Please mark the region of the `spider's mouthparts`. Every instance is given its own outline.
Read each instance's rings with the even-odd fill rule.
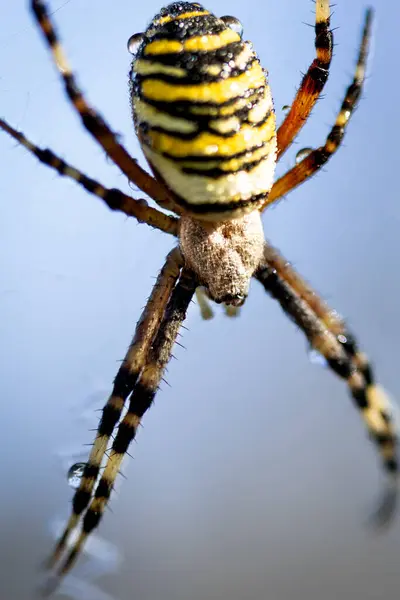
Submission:
[[[247,295],[240,294],[234,295],[229,294],[220,299],[215,300],[216,303],[223,303],[226,305],[234,306],[235,307],[239,307],[243,305],[247,297]]]

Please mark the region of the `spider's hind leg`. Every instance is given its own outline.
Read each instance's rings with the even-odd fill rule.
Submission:
[[[371,366],[365,355],[358,350],[355,340],[348,332],[343,322],[310,287],[273,248],[266,244],[264,262],[255,274],[255,278],[259,280],[267,292],[279,302],[284,311],[304,333],[313,348],[325,358],[330,369],[347,383],[351,396],[360,413],[370,435],[377,447],[388,477],[388,491],[376,516],[376,521],[388,522],[393,515],[397,504],[397,494],[398,464],[397,447],[398,435],[394,411],[390,399],[380,386],[376,384]]]
[[[83,515],[83,529],[67,560],[60,573],[65,574],[72,565],[85,539],[100,519],[129,442],[134,436],[142,415],[150,405],[158,386],[164,368],[169,358],[177,332],[194,291],[181,272],[182,258],[179,250],[174,249],[168,256],[165,264],[159,275],[137,326],[133,340],[115,379],[113,391],[105,406],[94,443],[79,486],[75,494],[72,505],[72,514],[48,564],[49,568],[58,562],[66,548],[70,535]],[[125,402],[131,394],[130,405],[127,413],[120,423],[112,448],[110,457],[93,496],[93,492],[100,473],[100,468],[112,434],[121,416]]]

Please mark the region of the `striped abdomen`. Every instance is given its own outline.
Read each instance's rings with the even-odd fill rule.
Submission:
[[[249,43],[242,41],[238,33],[197,4],[175,3],[166,8],[151,22],[133,62],[131,74],[132,108],[137,133],[145,154],[154,171],[174,193],[178,202],[189,212],[203,218],[230,218],[236,213],[252,211],[268,193],[272,184],[276,157],[275,115],[266,75]]]

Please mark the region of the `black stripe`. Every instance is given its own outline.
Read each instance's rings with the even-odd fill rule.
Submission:
[[[223,81],[240,76],[248,70],[253,67],[254,63],[259,63],[259,59],[253,56],[252,56],[243,67],[234,67],[230,69],[223,69],[221,64],[221,70],[219,74],[215,75],[208,73],[201,68],[187,70],[188,76],[182,77],[170,74],[162,73],[163,72],[144,75],[137,73],[132,73],[138,86],[140,86],[144,80],[157,80],[177,85],[187,86],[192,85],[206,83],[213,83]],[[147,61],[150,65],[154,61]]]
[[[373,431],[372,435],[376,442],[378,446],[383,446],[389,443],[393,443],[393,437],[390,433],[374,432]]]
[[[135,388],[133,394],[131,398],[129,411],[140,418],[142,418],[144,414],[150,407],[155,396],[156,390],[143,383],[140,379]],[[153,342],[152,353],[154,350],[154,344]]]
[[[265,115],[261,120],[255,122],[251,121],[247,118],[241,119],[240,125],[248,124],[254,128],[259,128],[263,126],[271,116],[272,110],[273,109],[269,109]],[[240,127],[238,130],[234,130],[226,132],[221,132],[216,128],[211,125],[206,129],[222,138],[229,138],[234,136],[240,132]],[[210,119],[210,121],[217,120],[227,120],[233,117],[235,115],[231,115],[217,118],[215,119]],[[255,104],[251,107],[253,108],[257,105]],[[248,114],[250,109],[248,109],[247,114]]]
[[[169,153],[165,152],[162,153],[163,156],[177,163],[189,161],[198,162],[207,162],[214,161],[223,162],[228,161],[235,158],[239,158],[247,154],[255,151],[263,147],[270,142],[275,135],[275,131],[274,134],[266,141],[254,146],[248,148],[235,154],[225,155],[224,156],[220,155],[207,156],[203,154],[201,155],[191,155],[189,154],[182,157],[177,157]]]
[[[126,399],[129,394],[132,390],[136,382],[138,377],[138,373],[131,371],[125,366],[121,366],[114,380],[113,395]]]
[[[170,40],[185,41],[191,38],[206,35],[216,35],[228,29],[225,23],[212,14],[194,16],[190,18],[173,20],[163,24],[152,26],[145,32],[146,40],[143,48],[143,52],[149,43],[160,40]],[[154,32],[154,34],[148,36],[148,32]]]
[[[61,176],[67,175],[67,171],[71,168],[65,161],[58,157],[49,149],[34,148],[33,152],[40,161],[56,170]],[[91,193],[95,193],[99,186],[98,182],[81,173],[77,175],[76,181],[82,185],[85,189]]]
[[[162,18],[168,16],[175,17],[185,12],[201,11],[205,10],[203,6],[199,3],[183,2],[173,2],[167,6],[163,7],[157,15],[153,19],[150,26],[154,26],[155,23]]]
[[[357,405],[360,409],[366,409],[369,405],[369,403],[366,394],[366,388],[362,387],[364,388],[351,389],[351,394]]]
[[[386,468],[389,472],[396,473],[398,470],[398,462],[396,458],[392,458],[390,459],[384,459],[384,463]]]
[[[106,479],[102,478],[99,482],[95,492],[95,497],[98,498],[103,498],[108,499],[110,496],[112,489],[112,483]]]
[[[75,494],[73,498],[72,504],[73,508],[73,512],[77,515],[81,514],[85,510],[88,505],[91,498],[91,493],[85,490],[78,489]]]
[[[92,509],[89,509],[85,516],[83,520],[82,528],[84,532],[88,534],[89,533],[98,526],[98,524],[101,518],[102,514],[101,512],[97,512]],[[75,553],[77,552],[76,550]],[[72,556],[72,551],[71,554]]]
[[[74,101],[75,101],[83,96],[79,88],[76,83],[74,76],[71,72],[66,74],[62,74],[62,75],[67,93],[73,102]]]
[[[225,203],[203,204],[192,204],[174,193],[174,200],[181,206],[190,212],[200,214],[228,214],[235,210],[245,209],[251,206],[255,203],[267,198],[268,193],[256,195],[251,198],[246,200],[236,201]]]
[[[328,78],[329,73],[326,65],[323,67],[318,64],[314,64],[309,70],[303,80],[302,84],[309,79],[313,80],[314,86],[312,93],[319,93],[323,88]]]
[[[119,426],[112,448],[113,451],[119,454],[125,454],[129,446],[135,435],[135,428],[127,423],[122,421]]]
[[[360,98],[362,87],[359,83],[353,83],[347,88],[345,99],[342,105],[341,110],[352,110],[355,106]]]
[[[339,146],[344,136],[345,132],[345,130],[344,126],[339,125],[335,125],[332,129],[327,138],[327,142],[331,142],[337,146]]]
[[[329,28],[330,24],[330,19],[316,24],[315,29],[316,36],[315,43],[315,48],[318,50],[328,50],[331,58],[332,54],[333,44],[333,36],[332,32]],[[322,63],[319,61],[323,66],[328,67],[331,61],[330,57],[329,60]]]
[[[58,40],[54,31],[52,27],[50,31],[44,31],[44,24],[49,22],[49,18],[48,13],[46,7],[43,2],[39,1],[35,1],[37,2],[32,3],[32,8],[37,20],[42,28],[43,33],[51,46],[54,47]]]
[[[244,172],[248,172],[259,165],[262,161],[267,159],[270,155],[266,155],[257,160],[246,163],[240,166],[239,168],[227,170],[228,169],[211,168],[207,170],[197,169],[194,167],[183,167],[181,172],[191,175],[197,175],[215,179],[228,175],[244,171]]]
[[[280,277],[275,269],[266,265],[262,265],[255,274],[256,279],[258,279],[265,289],[272,297],[278,301],[283,310],[302,331],[310,342],[312,344],[315,337],[321,334],[321,326],[315,315],[300,297],[298,297],[291,287],[283,280]]]
[[[374,384],[375,383],[372,369],[371,365],[367,363],[367,364],[362,367],[359,369],[362,374],[364,377],[367,385],[369,386]]]
[[[336,358],[327,358],[327,362],[332,369],[336,374],[342,378],[347,379],[349,378],[353,371],[353,367],[352,364],[346,355],[340,359]]]
[[[102,413],[102,417],[98,429],[98,436],[105,436],[110,437],[119,419],[121,414],[121,410],[112,404],[108,403],[104,407]]]
[[[99,472],[100,468],[99,465],[95,465],[93,464],[87,463],[84,468],[83,475],[82,473],[82,478],[93,479],[97,479]]]

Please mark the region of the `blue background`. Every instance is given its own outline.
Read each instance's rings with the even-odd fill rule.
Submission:
[[[98,533],[58,596],[91,600],[212,600],[371,599],[396,596],[400,591],[399,522],[385,535],[376,535],[365,525],[383,484],[376,457],[342,382],[309,360],[305,339],[256,282],[239,320],[228,320],[217,307],[215,320],[202,323],[197,306],[192,304],[182,341],[188,350],[176,347],[163,390],[157,397],[124,469],[128,480],[121,483]],[[134,330],[134,326],[173,239],[109,211],[72,182],[63,180],[1,134],[0,221],[0,420],[2,424],[0,574],[1,597],[28,599],[40,579],[37,572],[67,514],[72,493],[65,478],[69,465],[85,458],[97,417]],[[377,14],[367,87],[342,147],[323,172],[264,215],[266,235],[346,318],[375,363],[380,381],[400,399],[398,372],[400,267],[399,262],[398,141],[400,129],[398,105],[399,7],[393,0],[373,1]],[[42,146],[47,146],[106,185],[130,191],[124,178],[83,130],[65,98],[54,67],[24,2],[11,4],[3,11],[0,29],[0,114]],[[127,76],[131,59],[125,46],[130,35],[141,30],[160,7],[157,0],[142,3],[123,0],[70,0],[50,3],[68,54],[89,99],[121,135],[133,155],[140,156],[130,117]],[[245,38],[252,40],[269,75],[279,121],[314,53],[312,23],[314,6],[309,0],[272,2],[214,0],[205,5],[219,15],[232,13],[243,21]],[[335,56],[325,94],[295,146],[283,158],[278,174],[290,167],[299,148],[320,145],[333,122],[353,69],[365,5],[363,0],[339,0],[334,10]]]

